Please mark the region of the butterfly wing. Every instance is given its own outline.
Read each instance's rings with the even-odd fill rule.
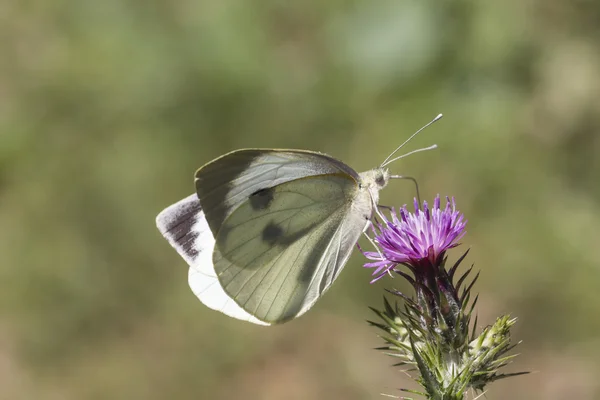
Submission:
[[[218,280],[212,261],[212,257],[215,244],[215,240],[209,227],[196,194],[194,194],[168,207],[159,214],[156,219],[157,227],[161,233],[190,266],[188,274],[188,281],[191,289],[201,302],[210,308],[224,313],[229,316],[242,320],[264,325],[269,325],[257,319],[245,311],[239,306],[225,293]]]
[[[196,190],[201,204],[212,232],[216,235],[225,219],[254,193],[300,178],[317,175],[343,173],[351,177],[358,182],[360,178],[354,170],[342,162],[323,154],[308,151],[296,150],[244,149],[226,154],[206,164],[197,171],[195,177]]]
[[[294,150],[267,150],[251,149],[232,152],[213,161],[198,170],[196,174],[197,196],[193,195],[165,209],[157,218],[157,224],[162,234],[190,265],[189,276],[190,286],[199,299],[209,307],[236,318],[263,325],[285,322],[306,312],[339,275],[372,212],[371,201],[367,192],[359,189],[360,178],[355,171],[343,163],[323,154]],[[215,238],[219,245],[215,249]],[[249,243],[257,245],[255,250]]]
[[[361,190],[357,181],[348,174],[339,172],[332,174],[316,175],[300,178],[251,194],[224,220],[216,236],[216,245],[213,257],[214,268],[223,289],[243,310],[260,320],[269,323],[282,323],[305,313],[331,285],[341,271],[366,225],[372,209],[367,192]]]

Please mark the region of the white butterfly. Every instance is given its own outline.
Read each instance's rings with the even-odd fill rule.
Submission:
[[[377,212],[379,192],[391,178],[402,178],[388,173],[386,165],[413,152],[390,160],[391,156],[420,131],[441,118],[441,114],[399,146],[378,168],[359,174],[342,162],[324,154],[299,150],[247,149],[234,151],[209,162],[195,173],[196,192],[162,211],[156,220],[160,232],[190,265],[188,278],[191,289],[204,305],[235,318],[263,325],[282,323],[304,314],[334,282],[343,268],[360,236],[369,225],[373,212]]]

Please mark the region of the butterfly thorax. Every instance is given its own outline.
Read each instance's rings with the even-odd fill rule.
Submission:
[[[379,191],[385,187],[389,181],[390,177],[389,169],[385,168],[376,168],[371,170],[363,172],[359,174],[360,180],[360,188],[368,191],[372,199],[374,204],[377,204],[379,200]]]

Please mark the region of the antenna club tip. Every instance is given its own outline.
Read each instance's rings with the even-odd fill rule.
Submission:
[[[443,117],[443,114],[441,113],[439,114],[435,117],[433,121],[437,121]]]

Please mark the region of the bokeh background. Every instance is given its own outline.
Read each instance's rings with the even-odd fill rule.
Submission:
[[[486,399],[599,399],[600,260],[600,136],[600,2],[589,0],[438,0],[224,1],[4,0],[0,6],[0,398],[9,400],[150,399],[378,399],[381,393],[400,395],[399,387],[416,388],[391,359],[372,349],[382,343],[364,320],[373,318],[366,306],[379,306],[385,287],[404,287],[398,278],[369,286],[370,275],[357,251],[336,284],[306,316],[282,326],[263,328],[233,320],[204,307],[187,288],[187,265],[160,236],[153,222],[159,210],[193,192],[193,173],[200,165],[229,150],[246,147],[303,148],[326,152],[363,171],[377,165],[397,145],[441,111],[445,117],[414,140],[407,150],[438,143],[439,150],[415,155],[394,164],[392,171],[417,177],[425,200],[438,194],[454,196],[470,223],[461,249],[472,248],[467,260],[481,270],[479,317],[481,327],[507,312],[520,319],[512,333],[521,354],[506,371],[532,370],[537,373],[491,384]],[[382,203],[398,206],[411,201],[414,191],[409,182],[397,181],[383,192]]]

